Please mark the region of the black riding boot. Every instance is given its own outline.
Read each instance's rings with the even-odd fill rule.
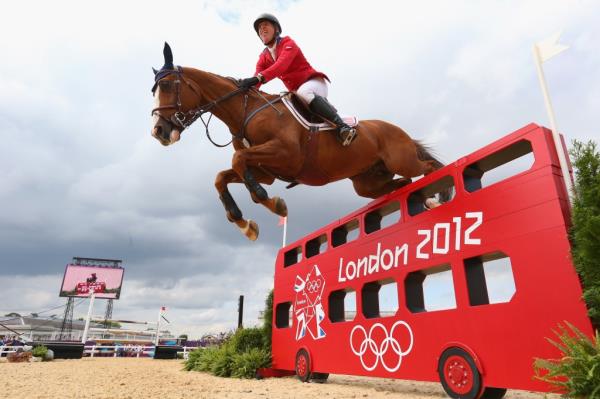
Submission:
[[[309,105],[310,110],[329,121],[335,124],[338,128],[338,132],[337,137],[343,146],[347,146],[353,141],[357,134],[355,129],[347,125],[338,114],[336,109],[331,105],[325,97],[316,95]]]

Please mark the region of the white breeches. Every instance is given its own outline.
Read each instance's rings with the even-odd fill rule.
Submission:
[[[326,98],[328,94],[328,85],[326,81],[322,78],[314,78],[309,80],[303,84],[297,89],[296,93],[307,105],[310,104],[315,97],[315,95],[321,96]]]

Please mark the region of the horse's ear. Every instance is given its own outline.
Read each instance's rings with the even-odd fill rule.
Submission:
[[[152,68],[154,75],[157,75],[158,71],[157,69],[156,71],[156,69],[152,67]]]
[[[167,42],[165,42],[163,52],[165,63],[163,67],[163,69],[174,69],[173,62],[173,56],[172,51],[170,47]]]

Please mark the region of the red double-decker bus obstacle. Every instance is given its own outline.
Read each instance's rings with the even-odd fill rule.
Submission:
[[[558,324],[568,321],[589,336],[593,335],[578,277],[571,261],[568,234],[570,215],[566,192],[550,130],[531,124],[395,192],[391,193],[281,249],[275,264],[272,347],[273,363],[271,374],[295,372],[303,382],[311,378],[322,381],[331,373],[441,382],[447,393],[453,398],[501,398],[509,388],[547,392],[551,386],[533,378],[533,359],[560,357],[558,350],[546,341]],[[440,204],[439,192],[453,192],[451,200]],[[444,293],[442,303],[435,296],[436,291]],[[381,297],[384,291],[391,294],[392,300]]]

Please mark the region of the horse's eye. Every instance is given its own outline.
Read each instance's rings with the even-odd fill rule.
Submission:
[[[160,81],[159,84],[161,91],[166,92],[167,92],[171,91],[173,86],[173,82],[168,80],[163,80],[165,81]]]

